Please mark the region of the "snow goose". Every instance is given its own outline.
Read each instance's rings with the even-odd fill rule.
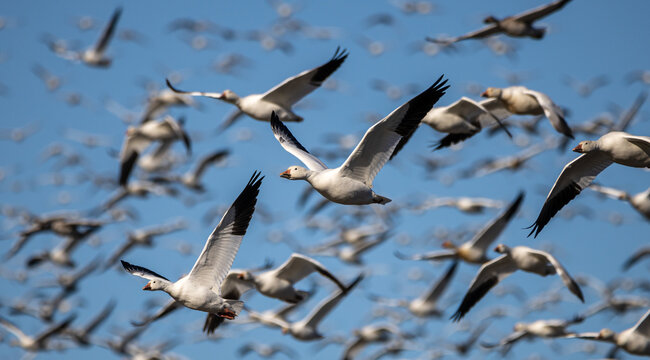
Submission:
[[[388,342],[400,334],[399,328],[392,324],[371,324],[355,330],[353,332],[355,338],[347,345],[344,351],[342,359],[346,360],[357,359],[360,352],[368,345],[374,343],[384,343]]]
[[[140,154],[153,142],[170,143],[177,140],[182,140],[189,154],[191,151],[191,142],[189,136],[183,129],[180,123],[176,121],[170,116],[166,116],[161,121],[149,121],[142,124],[137,127],[129,127],[126,132],[126,137],[120,155],[120,167],[119,184],[124,187],[128,183],[128,178]]]
[[[432,260],[459,259],[469,263],[482,264],[489,260],[487,256],[488,247],[494,242],[517,212],[524,197],[524,193],[520,192],[516,199],[508,206],[508,209],[483,227],[471,240],[466,242],[459,246],[455,246],[449,241],[444,242],[443,245],[447,250],[438,251],[412,256],[406,256],[398,252],[394,254],[401,259],[416,260]]]
[[[454,261],[449,267],[443,276],[435,282],[431,288],[419,297],[410,301],[399,299],[400,300],[389,299],[372,295],[370,299],[384,305],[391,306],[397,306],[405,308],[414,315],[418,317],[440,317],[443,312],[440,307],[439,300],[442,295],[450,283],[454,275],[457,268],[458,262]]]
[[[110,315],[116,306],[116,302],[113,300],[111,300],[100,313],[95,316],[86,326],[76,329],[68,328],[64,330],[65,335],[71,337],[79,346],[86,347],[90,346],[92,343],[91,335]]]
[[[290,359],[294,359],[298,358],[298,357],[295,351],[289,347],[280,343],[273,344],[269,345],[261,343],[253,342],[248,342],[239,347],[236,353],[242,358],[252,352],[256,353],[259,357],[266,358],[273,358],[276,354],[281,353],[285,355]]]
[[[339,290],[321,302],[303,319],[299,321],[289,323],[285,321],[281,321],[276,324],[282,328],[282,334],[290,334],[296,339],[306,341],[314,340],[323,338],[317,328],[319,324],[336,306],[364,277],[363,274],[357,277],[345,290]]]
[[[578,195],[585,187],[589,186],[597,175],[614,162],[626,166],[642,168],[650,168],[650,137],[644,136],[636,136],[623,132],[609,132],[595,141],[581,141],[572,151],[583,154],[567,164],[560,174],[548,195],[538,217],[535,221],[528,236],[535,233],[535,238],[555,214],[565,205]]]
[[[105,56],[106,49],[113,36],[118,21],[122,12],[122,8],[118,7],[113,13],[109,22],[104,29],[97,43],[92,47],[80,52],[68,51],[66,49],[54,50],[58,55],[68,60],[80,61],[90,66],[98,67],[102,67],[104,68],[110,66],[112,60]]]
[[[570,276],[561,264],[551,255],[542,251],[523,246],[518,246],[511,248],[500,243],[494,250],[503,254],[503,255],[482,265],[471,284],[469,289],[455,313],[451,317],[454,321],[458,321],[492,288],[509,275],[518,270],[534,273],[543,276],[556,274],[560,276],[566,287],[584,303],[584,299],[580,287]]]
[[[157,176],[151,179],[152,182],[165,184],[172,183],[178,183],[195,192],[202,193],[206,191],[204,185],[201,181],[201,179],[205,171],[209,167],[216,163],[223,162],[225,158],[227,158],[229,154],[229,150],[225,149],[226,150],[219,150],[205,156],[198,161],[198,163],[194,169],[181,175],[173,174]]]
[[[229,116],[227,121],[222,125],[222,129],[227,128],[245,114],[257,120],[268,121],[271,117],[271,113],[275,112],[282,121],[300,121],[304,119],[293,112],[292,106],[304,97],[319,87],[344,62],[348,55],[346,50],[341,51],[339,47],[330,61],[318,67],[304,71],[297,75],[287,79],[263,94],[256,94],[240,97],[231,90],[226,90],[220,93],[216,93],[196,91],[184,91],[177,89],[167,80],[167,85],[172,91],[193,96],[202,96],[222,100],[237,106],[238,110]]]
[[[448,39],[439,39],[427,38],[428,41],[445,44],[449,44],[468,39],[479,39],[502,33],[512,37],[529,37],[535,39],[540,39],[544,37],[546,29],[533,27],[534,22],[560,9],[572,0],[559,0],[554,2],[529,10],[517,15],[507,17],[500,20],[492,16],[485,18],[483,22],[490,25],[476,31],[460,36]]]
[[[210,313],[232,320],[237,316],[243,307],[243,301],[224,299],[222,294],[221,287],[234,260],[253,214],[262,179],[259,173],[255,172],[244,189],[224,215],[221,220],[207,240],[203,250],[189,274],[181,278],[177,282],[172,282],[151,270],[122,261],[123,266],[128,273],[150,280],[142,289],[152,291],[161,290],[167,293],[178,302],[189,308]]]
[[[642,259],[646,257],[650,257],[650,247],[646,246],[641,248],[636,251],[624,262],[623,266],[623,270],[626,271],[627,270],[635,264]]]
[[[648,310],[642,318],[637,323],[634,327],[625,330],[619,333],[616,333],[610,329],[606,328],[597,333],[582,333],[569,335],[565,337],[602,341],[611,343],[631,354],[638,355],[650,355],[650,310]]]
[[[549,120],[556,131],[570,138],[574,138],[571,129],[565,121],[563,110],[553,102],[548,95],[540,92],[528,89],[522,86],[513,86],[505,88],[488,87],[480,96],[491,98],[489,101],[485,101],[481,104],[492,113],[501,113],[505,111],[515,114],[522,115],[537,115],[544,114]]]
[[[361,257],[364,253],[379,245],[388,239],[390,233],[387,231],[380,234],[373,239],[364,240],[338,248],[332,248],[315,251],[312,253],[321,256],[332,256],[337,257],[342,261],[349,264],[358,265],[362,265],[363,261]]]
[[[478,161],[467,169],[461,171],[459,176],[463,178],[476,177],[480,177],[504,170],[516,171],[524,168],[527,162],[531,159],[549,148],[550,146],[542,143],[538,143],[530,146],[517,154],[499,158],[490,158]]]
[[[524,339],[531,339],[536,337],[547,338],[565,337],[575,333],[571,332],[568,332],[566,328],[571,325],[581,323],[585,317],[577,316],[570,320],[551,319],[549,320],[539,320],[529,323],[519,322],[514,325],[514,332],[504,338],[495,344],[481,343],[481,346],[486,348],[503,347],[502,355],[505,355],[517,341]]]
[[[482,128],[494,122],[501,126],[511,138],[511,133],[503,125],[500,121],[510,116],[510,113],[501,109],[496,109],[492,112],[484,107],[482,103],[492,101],[490,100],[485,100],[480,103],[466,97],[462,98],[450,105],[442,107],[436,107],[430,110],[421,121],[430,126],[435,130],[439,132],[448,133],[437,145],[436,150],[453,145],[471,137],[482,130]]]
[[[237,276],[238,280],[249,284],[257,289],[263,295],[292,303],[297,303],[304,299],[306,292],[297,290],[292,286],[297,282],[303,279],[312,273],[317,272],[332,281],[344,292],[345,286],[319,262],[307,256],[296,253],[293,253],[287,261],[278,268],[256,275],[249,271],[241,271]]]
[[[629,202],[631,206],[644,216],[648,220],[650,220],[650,188],[649,188],[642,192],[632,195],[624,191],[595,184],[591,184],[588,189],[590,189],[614,199],[625,201]]]
[[[51,349],[49,345],[49,339],[65,330],[75,318],[77,316],[73,314],[61,322],[53,325],[38,335],[34,337],[29,336],[24,333],[15,325],[9,321],[1,317],[0,318],[0,325],[17,338],[11,341],[9,345],[18,346],[29,352],[38,352]]]
[[[274,113],[271,117],[271,127],[276,138],[284,149],[296,157],[307,166],[307,169],[299,166],[292,166],[279,175],[291,180],[305,180],[322,195],[329,200],[340,204],[351,205],[359,205],[376,203],[385,204],[392,200],[376,194],[372,189],[372,182],[379,171],[392,156],[401,148],[400,144],[411,136],[424,116],[445,92],[448,87],[441,77],[432,86],[395,110],[371,127],[366,133],[361,141],[343,164],[339,168],[330,169],[322,162],[303,147]]]

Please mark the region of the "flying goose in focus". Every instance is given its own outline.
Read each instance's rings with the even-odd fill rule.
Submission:
[[[497,113],[503,116],[503,112],[507,112],[520,115],[539,115],[544,114],[549,120],[556,131],[572,139],[574,138],[572,131],[564,119],[564,111],[552,101],[549,96],[543,93],[528,89],[522,86],[513,86],[502,89],[493,87],[487,88],[480,96],[492,99],[482,102],[482,105],[492,113]]]
[[[491,24],[479,30],[457,37],[448,39],[441,39],[427,38],[428,41],[444,44],[449,44],[468,39],[479,39],[502,33],[512,37],[529,37],[535,39],[539,39],[543,38],[546,32],[546,28],[537,28],[533,26],[534,22],[557,11],[566,5],[570,0],[560,0],[529,10],[517,15],[506,17],[500,20],[493,16],[489,16],[484,19],[484,23]]]
[[[246,283],[250,286],[255,288],[263,295],[292,303],[296,303],[301,301],[306,297],[306,292],[297,290],[292,286],[315,271],[332,281],[343,291],[345,291],[345,286],[319,262],[307,256],[296,253],[293,253],[287,261],[278,268],[256,275],[249,271],[242,271],[237,274],[238,281]]]
[[[551,255],[542,251],[523,246],[518,246],[511,248],[502,244],[498,244],[494,251],[504,254],[503,255],[482,265],[457,310],[451,317],[454,321],[460,321],[464,316],[489,290],[495,286],[502,280],[511,274],[518,270],[529,272],[544,276],[556,274],[560,276],[566,287],[584,303],[584,299],[580,287],[559,262]]]
[[[568,335],[567,338],[576,338],[600,341],[608,342],[613,344],[631,354],[638,355],[650,355],[650,310],[648,310],[642,318],[637,323],[634,327],[625,330],[617,333],[608,328],[603,329],[597,333],[583,333]]]
[[[318,67],[304,71],[297,75],[287,79],[263,94],[256,94],[240,97],[231,90],[226,90],[220,93],[216,93],[196,91],[184,91],[177,89],[167,80],[168,87],[176,93],[194,96],[202,96],[222,100],[237,106],[238,110],[229,116],[227,121],[222,125],[222,129],[227,128],[245,114],[257,120],[264,121],[269,121],[272,112],[275,112],[281,121],[290,121],[299,122],[304,119],[293,112],[292,106],[304,97],[319,87],[332,73],[338,69],[348,56],[347,51],[338,48],[330,61]]]
[[[123,268],[133,275],[150,280],[142,289],[152,291],[161,290],[166,292],[178,302],[189,308],[210,313],[232,320],[237,316],[243,307],[243,301],[224,299],[221,287],[227,275],[234,260],[253,214],[262,180],[259,173],[255,172],[244,189],[224,215],[207,240],[203,250],[189,274],[174,282],[148,269],[122,261]]]
[[[316,190],[328,200],[344,205],[387,204],[391,199],[378,195],[372,190],[372,183],[376,175],[389,159],[393,157],[417,128],[421,120],[431,108],[445,92],[448,87],[441,76],[432,86],[398,108],[369,128],[361,141],[343,164],[337,168],[331,169],[304,148],[274,113],[271,117],[271,127],[276,138],[285,150],[298,158],[308,167],[292,166],[280,174],[283,178],[293,180],[306,180]]]
[[[449,250],[436,251],[428,253],[411,256],[402,255],[399,251],[394,254],[401,259],[416,260],[430,260],[459,259],[469,263],[482,264],[489,261],[487,255],[488,247],[494,242],[517,212],[524,197],[524,193],[520,192],[516,199],[508,206],[508,209],[483,227],[472,239],[457,247],[449,241],[443,242],[443,246]]]
[[[579,157],[567,164],[560,174],[548,195],[538,217],[531,227],[532,229],[528,236],[534,233],[536,237],[550,220],[560,209],[574,198],[585,188],[591,184],[597,175],[614,162],[626,166],[641,168],[650,168],[650,136],[636,136],[623,132],[609,132],[595,141],[581,141],[572,151],[582,153]]]

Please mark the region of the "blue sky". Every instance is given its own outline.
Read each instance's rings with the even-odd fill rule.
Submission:
[[[438,105],[448,105],[462,96],[473,97],[466,85],[506,87],[510,71],[523,76],[522,85],[547,93],[557,104],[570,109],[569,124],[579,124],[605,113],[615,105],[626,108],[647,85],[625,82],[626,73],[648,68],[648,1],[575,1],[540,22],[550,28],[544,40],[499,38],[519,49],[514,57],[494,55],[481,41],[463,41],[455,52],[442,52],[433,56],[410,50],[426,36],[459,35],[478,28],[484,15],[506,16],[540,5],[543,1],[475,1],[437,2],[430,14],[404,14],[390,2],[295,2],[292,18],[335,34],[331,40],[315,39],[296,32],[280,37],[292,45],[293,52],[269,51],[239,35],[252,30],[269,31],[278,21],[278,14],[269,3],[260,1],[165,3],[151,1],[129,2],[0,2],[0,13],[8,22],[0,32],[0,82],[6,89],[0,100],[2,130],[33,124],[39,131],[21,142],[0,140],[2,204],[24,207],[37,214],[61,210],[88,210],[110,196],[109,190],[97,190],[87,183],[58,186],[44,184],[44,176],[54,173],[56,160],[40,161],[41,154],[50,143],[59,142],[84,157],[84,165],[61,170],[68,178],[89,170],[117,178],[118,162],[107,149],[120,149],[126,125],[104,105],[110,101],[136,113],[142,110],[147,93],[140,84],[146,78],[162,88],[166,77],[175,72],[183,76],[180,88],[219,91],[229,88],[241,95],[264,92],[286,78],[327,61],[338,45],[349,50],[350,56],[331,78],[339,85],[337,90],[318,89],[295,111],[305,118],[304,123],[287,125],[307,149],[328,148],[323,137],[329,133],[362,135],[371,123],[365,120],[370,113],[382,118],[413,95],[394,100],[369,86],[377,78],[399,86],[411,84],[420,92],[444,73],[451,87]],[[279,266],[293,251],[287,244],[268,241],[272,234],[287,233],[302,246],[314,245],[334,234],[304,229],[304,212],[294,205],[305,184],[282,179],[277,174],[299,161],[282,149],[272,135],[269,125],[246,117],[223,134],[214,131],[233,106],[199,98],[202,109],[172,109],[172,115],[185,115],[194,141],[194,160],[215,149],[229,148],[232,155],[224,167],[209,169],[204,179],[209,192],[200,196],[188,194],[197,201],[192,207],[170,198],[132,199],[125,203],[139,212],[139,221],[112,224],[98,233],[99,245],[82,244],[73,257],[81,265],[99,255],[108,256],[125,238],[126,231],[185,217],[189,229],[160,238],[154,248],[138,248],[125,255],[126,261],[145,266],[173,279],[189,271],[217,219],[206,225],[199,220],[209,208],[229,206],[256,168],[265,175],[258,208],[233,267],[255,267],[269,257]],[[625,276],[648,279],[647,261],[622,274],[619,266],[632,251],[649,242],[649,223],[625,203],[600,198],[587,190],[568,206],[568,210],[590,209],[591,217],[554,218],[537,239],[527,238],[524,228],[534,221],[550,188],[564,165],[577,156],[571,152],[548,151],[534,158],[523,172],[502,172],[475,179],[460,179],[450,184],[439,181],[487,157],[512,155],[522,150],[502,134],[490,137],[480,133],[460,147],[438,151],[434,156],[455,161],[428,179],[418,157],[431,155],[429,146],[443,136],[423,125],[400,155],[380,172],[374,183],[374,191],[393,200],[392,207],[427,195],[487,197],[509,202],[520,189],[527,192],[522,208],[498,242],[551,249],[573,275],[589,274],[605,281]],[[321,325],[324,335],[350,334],[353,329],[368,323],[372,304],[365,296],[368,292],[390,297],[415,297],[443,273],[446,266],[404,262],[392,256],[395,250],[411,253],[441,248],[431,235],[438,229],[475,229],[497,214],[491,210],[479,215],[466,215],[454,209],[437,209],[419,215],[403,208],[394,220],[391,239],[366,255],[364,268],[346,265],[333,258],[317,257],[336,274],[348,281],[364,270],[369,276]],[[145,344],[172,337],[180,343],[172,352],[191,358],[205,358],[217,352],[225,358],[235,357],[237,347],[248,341],[281,342],[293,347],[303,357],[334,358],[342,354],[341,346],[330,346],[314,355],[313,345],[282,336],[278,330],[232,324],[220,331],[231,337],[217,343],[199,342],[204,315],[186,308],[150,326],[141,339]],[[111,299],[117,300],[118,308],[96,336],[108,337],[112,328],[128,329],[149,300],[167,301],[167,294],[142,292],[143,281],[113,269],[87,277],[72,302],[79,301],[77,325],[85,323]],[[115,59],[110,69],[94,69],[58,58],[39,40],[46,34],[80,43],[81,48],[95,42],[103,26],[118,5],[124,8],[117,30],[133,29],[145,37],[142,44],[114,39],[107,52]],[[425,321],[426,334],[415,342],[427,349],[442,349],[446,341],[460,340],[467,336],[448,320],[478,268],[462,263],[445,301],[450,304],[442,318]],[[508,333],[516,321],[569,317],[598,301],[598,293],[584,287],[586,302],[583,306],[564,289],[562,302],[546,311],[495,320],[482,340],[493,341]],[[210,21],[235,31],[238,37],[230,42],[208,32],[208,47],[198,52],[186,43],[191,34],[167,31],[168,23],[183,17]],[[613,165],[596,178],[599,183],[635,193],[648,189],[650,172]],[[30,272],[25,285],[1,277],[3,305],[28,294],[39,282],[62,271],[48,264]],[[607,325],[618,331],[631,327],[646,310],[638,310],[621,317],[600,314],[573,329],[594,332]],[[560,283],[559,279],[517,273],[505,281],[521,287],[530,298]],[[50,235],[39,235],[14,258],[0,266],[5,271],[22,271],[26,257],[61,241]],[[584,99],[562,81],[568,75],[583,81],[604,73],[611,82]],[[89,149],[64,137],[69,128],[103,136],[110,146]],[[220,74],[210,69],[213,62],[234,52],[250,60],[234,74]],[[111,358],[115,356],[100,346],[42,355],[49,358]],[[558,358],[548,342],[518,343],[511,357],[522,358],[534,353]],[[63,80],[60,89],[50,93],[30,69],[38,63]],[[466,318],[474,326],[478,313],[497,304],[520,305],[516,299],[489,294]],[[628,131],[637,135],[650,135],[647,103]],[[392,14],[396,25],[367,27],[363,21],[377,12]],[[0,251],[8,249],[20,227],[6,217]],[[255,294],[246,305],[259,311],[282,304]],[[11,316],[26,333],[35,334],[42,328],[38,320]],[[386,52],[374,57],[361,44],[364,38],[383,42]],[[86,14],[98,21],[95,29],[81,32],[73,22]],[[335,204],[319,215],[321,219],[355,209]],[[333,289],[325,285],[303,309],[304,314]],[[23,352],[0,342],[0,357],[15,358]],[[82,104],[72,108],[61,99],[72,92],[82,94]],[[180,242],[191,244],[192,254],[185,257],[173,249]],[[580,341],[554,340],[565,352]],[[539,126],[544,135],[557,136],[545,119]],[[602,357],[608,347],[600,345],[597,355],[570,355],[574,358]],[[524,139],[521,130],[514,129],[520,141],[541,142],[540,136]],[[499,357],[474,349],[469,358]],[[408,280],[414,269],[424,273],[422,281]],[[336,225],[355,222],[351,214],[344,214]],[[417,358],[423,351],[404,352],[406,358]],[[620,225],[608,221],[615,213],[623,219]],[[323,160],[333,168],[343,158]],[[368,214],[360,223],[372,223],[376,219]],[[417,322],[407,321],[403,329],[413,329]],[[62,197],[71,199],[65,205],[56,201]],[[9,315],[4,305],[0,315]],[[248,132],[250,140],[239,140]]]

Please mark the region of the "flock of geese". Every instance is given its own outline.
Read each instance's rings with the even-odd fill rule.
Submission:
[[[185,358],[171,351],[176,345],[189,346],[179,325],[167,330],[166,340],[149,346],[137,341],[146,330],[164,326],[166,316],[184,308],[204,313],[202,340],[217,341],[216,347],[235,338],[246,341],[235,353],[216,352],[214,356],[243,358],[254,352],[260,357],[309,357],[333,343],[340,346],[337,357],[355,359],[412,356],[421,360],[465,356],[472,351],[504,357],[520,339],[583,339],[613,344],[607,354],[585,346],[580,353],[616,359],[623,353],[650,357],[650,278],[607,283],[562,265],[568,254],[552,246],[543,249],[497,242],[509,223],[518,216],[526,195],[523,190],[509,203],[487,198],[422,196],[414,200],[399,199],[384,182],[376,193],[373,183],[381,170],[407,147],[422,123],[431,127],[441,137],[431,148],[443,157],[421,157],[422,169],[435,175],[452,161],[453,152],[464,146],[471,148],[481,132],[490,138],[503,131],[505,141],[516,143],[524,137],[544,139],[516,155],[472,165],[458,179],[480,177],[504,170],[520,171],[532,157],[552,149],[562,151],[570,143],[579,155],[557,171],[557,177],[543,203],[534,204],[536,218],[523,235],[538,237],[560,211],[588,188],[595,193],[629,203],[645,224],[650,220],[650,189],[634,194],[593,182],[610,165],[634,168],[639,173],[650,170],[650,136],[634,133],[634,120],[646,97],[643,92],[621,121],[601,120],[576,125],[554,96],[516,84],[502,88],[486,86],[479,101],[468,97],[450,98],[450,89],[457,85],[452,76],[434,75],[422,90],[394,96],[410,98],[389,113],[373,117],[365,134],[334,136],[338,149],[331,154],[298,140],[303,124],[313,120],[299,114],[303,99],[320,88],[329,88],[353,52],[339,46],[328,61],[288,78],[265,92],[241,96],[229,89],[218,91],[187,90],[176,75],[158,79],[167,86],[150,97],[137,119],[129,118],[120,151],[102,144],[101,137],[77,134],[74,140],[89,148],[105,147],[114,167],[108,176],[87,172],[78,183],[91,183],[97,193],[109,188],[114,192],[88,210],[35,214],[17,205],[2,203],[3,229],[12,245],[3,247],[2,281],[33,286],[25,296],[3,292],[0,307],[0,353],[7,351],[5,344],[22,348],[27,355],[100,346],[120,357],[136,359],[166,359]],[[253,154],[220,147],[190,162],[207,132],[192,133],[185,117],[173,116],[173,108],[206,110],[203,98],[218,100],[237,107],[219,126],[219,137],[252,136],[233,132],[253,118],[257,136],[274,137],[279,145],[265,150],[272,158],[285,159],[282,149],[297,158],[302,165],[289,165],[278,177],[306,182],[304,189],[292,182],[302,211],[314,196],[318,202],[290,223],[277,213],[289,200],[270,205],[260,201],[271,188],[277,174],[260,173]],[[80,246],[101,246],[103,229],[138,221],[137,203],[156,197],[173,199],[172,211],[183,214],[182,199],[187,207],[215,200],[210,193],[224,178],[208,177],[213,168],[228,164],[235,155],[246,159],[239,164],[251,177],[232,179],[240,184],[234,193],[222,186],[219,196],[231,205],[211,208],[203,219],[212,229],[200,252],[193,251],[197,240],[174,241],[175,251],[162,251],[158,238],[176,236],[198,219],[181,219],[160,223],[164,208],[146,207],[147,218],[155,218],[159,225],[134,228],[110,241],[113,251],[85,259],[74,254]],[[291,52],[286,33],[295,31],[303,36],[327,36],[297,19],[295,5],[270,0],[284,31],[273,35],[260,30],[245,35],[210,22],[182,18],[170,25],[170,31],[184,31],[197,51],[210,45],[206,33],[230,42],[241,38],[258,41],[265,50]],[[547,33],[537,22],[565,8],[572,0],[558,0],[512,16],[484,18],[485,27],[457,37],[420,35],[429,45],[451,52],[459,43],[505,36],[541,40]],[[453,207],[468,215],[503,209],[479,229],[443,230],[426,244],[440,249],[417,254],[406,246],[412,233],[401,237],[399,215],[426,213],[441,207]],[[138,39],[137,30],[119,32],[121,16],[129,7],[115,9],[95,44],[82,51],[52,35],[42,37],[52,59],[93,68],[111,69],[126,54],[110,58],[113,38]],[[148,303],[145,316],[112,315],[118,304],[150,299],[150,293],[131,297],[136,280],[119,277],[120,290],[102,304],[84,304],[80,282],[88,276],[99,281],[110,268],[148,280],[141,290],[166,292],[166,304]],[[387,269],[383,275],[366,253],[390,240],[400,245],[391,258],[404,268],[422,260],[433,264],[437,273],[440,261],[450,263],[428,288],[417,285],[419,296],[402,296],[408,276]],[[349,297],[372,304],[371,319],[347,335],[319,326],[332,312],[352,315],[363,306],[347,311],[342,303]],[[565,318],[517,322],[512,333],[497,341],[484,341],[486,331],[492,340],[502,334],[488,328],[505,317],[524,318],[531,312],[548,310],[577,299],[579,312]],[[432,12],[430,2],[394,0],[395,14],[381,13],[368,17],[366,27],[393,26],[398,17]],[[280,229],[266,231],[268,239],[292,250],[277,268],[263,250],[242,244],[263,242],[246,233],[267,223]],[[569,330],[604,311],[628,322],[629,329],[617,332],[607,328],[592,333]],[[461,343],[448,342],[445,332],[427,334],[427,323],[447,320],[468,324],[469,339]],[[543,282],[538,276],[557,275],[563,285],[530,298],[507,279],[510,275],[535,284]],[[60,146],[50,146],[43,157],[60,159],[58,174],[80,165],[82,157]],[[192,268],[173,281],[155,271],[192,254],[198,255]],[[109,319],[130,330],[111,338],[94,334]],[[266,262],[261,266],[242,269],[232,268],[241,251]],[[399,277],[389,294],[368,285],[368,279],[388,279],[389,274]],[[259,326],[287,335],[278,343],[262,342],[265,336],[249,335]],[[638,249],[623,264],[624,272],[650,256],[650,246]],[[60,85],[55,76],[38,64],[33,71],[54,92]],[[19,314],[38,319],[44,329],[29,336]],[[597,78],[592,84],[573,84],[583,97],[608,83]],[[224,73],[245,63],[245,55],[232,56],[218,68]],[[12,129],[6,139],[19,143],[32,136],[30,129]],[[48,283],[36,285],[31,275],[43,269],[58,276]],[[454,278],[462,262],[476,269],[474,279]],[[309,354],[296,352],[291,343],[319,340]],[[249,301],[254,294],[279,308],[260,311]],[[317,244],[294,233],[298,230],[331,237]],[[612,272],[619,271],[611,260],[589,258]],[[43,249],[42,233],[60,241],[50,249]],[[78,315],[99,310],[89,322],[80,325]],[[293,315],[319,297],[302,318]],[[81,18],[77,26],[93,28],[90,18]],[[385,52],[369,42],[370,54]],[[42,288],[58,288],[56,295],[46,295]],[[328,167],[324,161],[342,161],[338,167]],[[577,227],[565,237],[581,236]],[[500,303],[509,294],[518,301]],[[186,163],[190,169],[183,173],[177,170]],[[641,73],[633,76],[648,84]],[[367,346],[379,350],[370,356]],[[559,340],[545,343],[552,349]],[[647,241],[649,232],[637,235]],[[329,288],[327,296],[316,295]],[[176,152],[177,142],[185,151]]]

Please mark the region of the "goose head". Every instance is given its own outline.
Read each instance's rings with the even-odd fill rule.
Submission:
[[[598,334],[598,339],[602,340],[611,341],[615,340],[615,337],[616,333],[610,329],[608,328],[603,328]]]
[[[493,87],[488,87],[481,95],[481,97],[492,98],[500,98],[502,93],[502,89]]]
[[[309,170],[305,168],[298,166],[292,166],[280,174],[280,176],[287,179],[294,180],[306,179],[309,173]]]
[[[597,149],[597,145],[596,142],[592,141],[581,141],[573,150],[574,152],[583,153],[587,153],[589,152]]]
[[[142,290],[153,291],[159,290],[163,290],[164,286],[163,281],[154,279],[155,280],[150,280],[142,289]]]
[[[486,24],[494,24],[499,23],[499,20],[493,16],[488,16],[482,21]]]
[[[239,101],[239,96],[235,93],[233,91],[226,89],[228,90],[224,90],[219,96],[219,100],[220,99],[233,104]]]
[[[508,253],[510,250],[511,249],[507,246],[503,244],[500,244],[495,247],[494,251],[503,254]]]

